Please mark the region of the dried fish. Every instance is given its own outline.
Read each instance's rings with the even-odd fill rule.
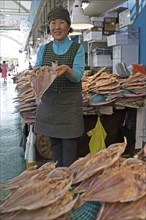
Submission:
[[[55,180],[50,181],[49,179],[46,179],[42,181],[33,182],[33,184],[30,183],[20,188],[15,192],[7,199],[4,202],[0,207],[0,213],[2,213],[20,210],[24,209],[27,210],[34,210],[43,207],[45,207],[57,201],[58,199],[63,197],[68,191],[71,187],[72,181],[72,179],[66,179],[62,181],[53,181]]]
[[[52,63],[52,66],[50,67],[45,66],[40,68],[41,69],[37,70],[35,76],[34,75],[31,79],[31,83],[32,89],[33,89],[35,94],[36,102],[38,105],[40,102],[40,100],[45,91],[46,91],[53,82],[57,76],[56,70],[57,66],[57,63]]]
[[[145,176],[146,165],[143,163],[135,163],[130,165],[126,165],[124,161],[125,166],[123,166],[116,168],[111,169],[108,173],[106,172],[101,175],[93,180],[92,183],[86,192],[81,195],[78,202],[80,205],[87,201],[111,202],[124,202],[135,201],[142,197],[146,195],[146,174]]]
[[[107,149],[102,150],[95,154],[91,155],[89,155],[86,159],[83,159],[84,163],[81,167],[78,167],[78,171],[75,173],[73,173],[73,169],[71,173],[75,176],[73,182],[75,184],[80,182],[90,177],[99,171],[100,171],[110,166],[116,162],[120,157],[125,150],[127,144],[126,137],[124,140],[124,143],[119,143],[110,145]],[[77,162],[75,162],[76,164],[77,166]],[[72,168],[74,165],[73,163]]]
[[[146,195],[138,200],[133,202],[119,203],[121,202],[113,203],[105,203],[102,207],[98,215],[97,220],[118,220],[116,219],[123,220],[145,220],[146,218]]]
[[[63,197],[59,199],[51,205],[48,206],[44,208],[40,208],[35,210],[22,210],[8,213],[2,214],[0,216],[1,216],[3,220],[29,220],[27,219],[36,220],[45,220],[62,219],[61,216],[69,212],[74,206],[78,198],[77,196],[74,200],[71,193],[72,192],[67,192]]]
[[[26,170],[19,175],[12,179],[6,182],[7,183],[0,184],[0,189],[15,189],[23,186],[28,183],[28,182],[31,178],[32,177],[39,174],[40,173],[44,170],[45,170],[49,171],[46,173],[50,174],[48,173],[53,170],[54,168],[55,170],[55,163],[51,163],[49,162],[43,165],[38,169],[36,169],[37,167],[35,166],[30,169]]]

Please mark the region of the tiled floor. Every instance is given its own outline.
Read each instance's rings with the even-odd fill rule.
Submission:
[[[5,83],[4,80],[0,78],[0,182],[4,182],[20,174],[26,168],[26,164],[24,158],[24,151],[22,147],[20,147],[20,143],[22,135],[21,120],[19,113],[14,113],[16,103],[14,103],[14,98],[17,97],[16,84],[14,84],[12,79],[9,77]]]

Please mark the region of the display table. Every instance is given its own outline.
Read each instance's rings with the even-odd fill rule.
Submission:
[[[106,147],[107,147],[111,144],[113,144],[119,142],[123,142],[123,134],[127,133],[127,137],[129,141],[128,145],[127,146],[127,153],[129,153],[133,154],[135,149],[135,147],[133,144],[131,145],[130,133],[134,134],[135,137],[136,125],[136,119],[137,109],[127,108],[124,109],[122,109],[118,110],[114,109],[114,113],[111,115],[102,115],[100,116],[101,122],[107,134],[106,141],[105,139]],[[90,138],[87,134],[87,132],[94,128],[97,121],[97,119],[98,115],[84,115],[85,132],[79,140],[78,145],[78,157],[80,157],[85,156],[88,152],[89,154],[89,144]],[[126,129],[123,125],[125,120],[125,116],[127,117],[126,122],[128,127],[129,125],[128,133]]]

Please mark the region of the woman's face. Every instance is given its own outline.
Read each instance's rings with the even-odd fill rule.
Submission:
[[[49,26],[50,30],[50,32],[56,42],[59,42],[65,39],[69,32],[70,28],[70,26],[65,20],[61,19],[57,19],[52,21],[51,21]]]

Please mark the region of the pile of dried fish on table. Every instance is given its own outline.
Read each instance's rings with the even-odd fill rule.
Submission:
[[[35,118],[36,109],[40,102],[40,100],[43,94],[48,88],[52,83],[56,77],[57,76],[56,71],[57,64],[53,62],[51,67],[44,66],[39,68],[35,68],[32,70],[26,70],[21,72],[16,75],[17,81],[18,96],[16,97],[15,102],[17,102],[16,108],[16,112],[20,112],[20,114],[24,120],[25,123],[30,123],[34,122]]]
[[[83,97],[84,107],[90,107],[91,96],[94,94],[98,94],[103,96],[105,101],[100,107],[97,102],[97,107],[90,109],[90,111],[95,110],[101,108],[101,113],[103,107],[104,114],[106,114],[105,107],[102,106],[107,103],[107,107],[112,105],[138,108],[144,104],[144,98],[146,95],[146,74],[138,72],[131,75],[126,79],[119,79],[119,76],[115,74],[111,74],[106,71],[106,67],[104,67],[92,75],[91,76],[91,71],[85,71],[82,80],[82,91]],[[43,66],[45,67],[35,68],[32,70],[26,70],[17,74],[16,76],[17,80],[18,97],[16,98],[15,102],[17,102],[16,108],[16,112],[20,112],[21,115],[25,122],[28,123],[34,122],[37,105],[39,105],[40,100],[43,94],[52,83],[57,76],[56,71],[57,64],[53,62],[51,67]],[[107,114],[112,114],[113,112],[111,109],[107,110]],[[126,90],[130,92],[129,96],[124,94]]]
[[[143,93],[146,92],[146,74],[139,72],[136,73],[131,75],[130,74],[129,78],[120,81],[121,87],[122,88],[130,91],[136,94],[142,93],[143,91]]]
[[[113,73],[109,73],[106,71],[106,67],[103,67],[92,75],[88,75],[88,73],[86,70],[85,73],[82,79],[82,87],[83,87],[82,91],[84,103],[84,106],[92,106],[91,101],[93,95],[96,94],[104,96],[105,101],[104,101],[106,105],[106,101],[108,106],[109,105],[108,101],[109,102],[113,100],[112,105],[110,102],[110,105],[129,107],[137,108],[144,105],[144,97],[146,97],[146,74],[139,72],[131,74],[128,78],[124,79],[120,79],[119,75]],[[104,105],[104,103],[101,103],[101,106],[97,101],[97,106],[95,102],[95,108],[99,108]]]
[[[115,220],[119,219],[126,220],[146,220],[146,214],[145,206],[146,202],[146,163],[142,160],[134,158],[125,159],[121,156],[125,150],[127,144],[125,138],[124,143],[118,143],[110,145],[107,149],[102,150],[95,154],[89,154],[86,156],[77,160],[69,167],[62,167],[56,168],[56,163],[47,163],[39,168],[35,167],[23,172],[23,173],[11,180],[0,185],[0,189],[10,189],[10,194],[2,203],[0,207],[0,217],[4,220],[24,220],[28,219],[35,220],[72,219],[71,214],[84,204],[84,203],[92,201],[101,203],[101,210],[91,219],[100,220]]]
[[[34,120],[35,115],[36,111],[36,105],[34,92],[31,86],[30,81],[31,78],[33,74],[33,71],[31,70],[26,70],[21,72],[16,75],[17,79],[17,84],[16,89],[17,87],[18,94],[14,101],[16,104],[15,108],[16,108],[15,112],[19,112],[22,118],[27,122],[33,122]]]

